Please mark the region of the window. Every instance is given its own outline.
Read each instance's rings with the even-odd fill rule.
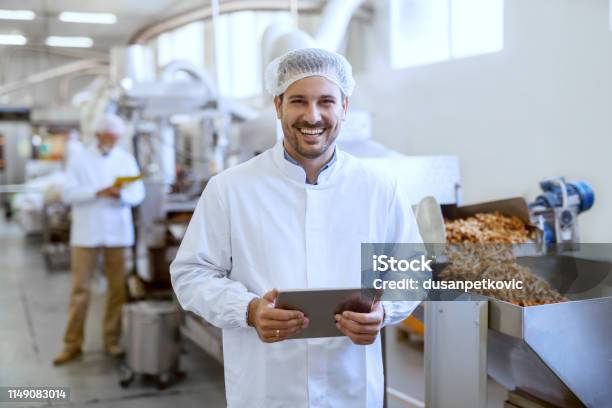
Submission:
[[[261,57],[262,53],[262,39],[265,29],[273,23],[280,22],[291,26],[292,20],[289,12],[242,11],[219,15],[218,26],[218,38],[215,38],[212,20],[196,22],[160,35],[157,39],[156,49],[158,66],[163,66],[174,60],[186,60],[207,71],[215,81],[222,96],[229,98],[247,98],[261,93],[262,89],[263,70]],[[215,55],[215,40],[218,45],[217,49],[218,55]],[[214,63],[216,57],[219,63]]]
[[[217,80],[221,95],[233,98],[243,98],[253,96],[261,93],[263,76],[262,58],[262,37],[266,28],[273,23],[277,22],[291,24],[291,18],[289,12],[266,12],[243,11],[221,15],[219,19],[218,60],[218,66],[219,70]]]
[[[504,0],[391,0],[391,66],[396,69],[483,54],[497,52],[503,49],[503,16]]]
[[[176,60],[186,60],[201,68],[205,66],[204,57],[205,48],[204,41],[204,22],[194,22],[172,31],[161,34],[157,40],[157,62],[158,66],[165,66],[170,62]]]

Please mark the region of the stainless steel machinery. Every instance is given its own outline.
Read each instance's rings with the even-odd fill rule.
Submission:
[[[518,258],[517,262],[530,268],[533,273],[548,282],[552,287],[565,294],[569,301],[560,303],[523,307],[499,300],[475,295],[466,295],[466,300],[450,302],[425,302],[427,395],[426,405],[439,408],[448,407],[486,407],[486,373],[510,391],[520,391],[556,407],[612,407],[612,261],[587,259],[580,253]],[[591,248],[590,252],[605,254],[608,245],[600,244],[598,248]]]
[[[489,346],[488,359],[489,374],[507,389],[520,389],[543,400],[561,407],[612,407],[612,273],[612,264],[570,256],[552,256],[519,258],[519,263],[526,265],[537,275],[559,290],[566,291],[569,302],[527,307],[521,307],[505,302],[494,300],[489,302]]]
[[[29,157],[31,153],[31,144],[30,139],[31,135],[30,114],[29,110],[25,108],[12,108],[0,106],[0,185],[15,185],[24,183],[26,175],[26,161]],[[0,203],[4,208],[7,216],[11,216],[11,208],[8,195],[0,194]]]
[[[578,244],[578,236],[574,216],[571,236],[565,238],[559,226],[559,236],[549,234],[548,244],[568,243],[542,255],[517,257],[517,262],[530,268],[531,272],[568,298],[566,302],[525,307],[499,300],[469,293],[462,296],[462,301],[427,301],[414,313],[425,325],[426,406],[437,408],[474,408],[487,406],[487,375],[510,391],[535,397],[548,407],[612,407],[612,244]],[[593,201],[593,192],[586,184],[564,183],[565,194],[558,182],[542,183],[547,200],[540,198],[530,207],[532,216],[545,212],[554,217],[545,219],[550,222],[549,231],[555,232],[555,223],[563,222],[561,212],[570,209],[574,215],[591,207]],[[450,192],[457,181],[452,178],[437,177],[427,189],[433,191],[440,188]]]

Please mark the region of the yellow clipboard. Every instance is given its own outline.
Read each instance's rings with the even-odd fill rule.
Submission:
[[[141,180],[144,176],[142,174],[135,176],[131,176],[117,177],[113,183],[113,187],[120,188],[121,188],[126,184],[132,183],[136,181]]]

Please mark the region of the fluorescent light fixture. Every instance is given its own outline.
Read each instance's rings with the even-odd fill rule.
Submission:
[[[62,12],[59,16],[59,20],[64,22],[79,23],[106,24],[113,24],[117,22],[117,18],[114,14],[108,13],[95,13],[73,12]]]
[[[0,9],[0,19],[13,20],[33,20],[35,17],[35,13],[30,10],[12,10]]]
[[[56,47],[75,47],[88,48],[93,45],[93,40],[88,37],[72,37],[52,36],[48,36],[45,42],[47,46]]]
[[[0,44],[5,45],[25,45],[27,42],[27,38],[22,35],[8,34],[0,34]]]

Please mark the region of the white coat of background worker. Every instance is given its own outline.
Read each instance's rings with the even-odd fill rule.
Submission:
[[[361,287],[360,243],[365,242],[422,242],[408,201],[400,194],[394,181],[366,168],[359,160],[339,150],[335,143],[346,115],[354,83],[350,64],[341,55],[318,49],[302,49],[287,53],[272,62],[266,71],[266,87],[273,97],[285,138],[272,148],[242,164],[224,171],[211,179],[203,193],[171,269],[173,287],[182,306],[202,316],[214,325],[222,328],[226,394],[229,407],[382,407],[384,397],[382,354],[379,333],[382,326],[404,320],[419,302],[377,302],[371,312],[364,314],[347,312],[347,316],[336,316],[338,329],[347,336],[314,339],[286,340],[289,335],[308,326],[308,320],[301,312],[276,309],[272,305],[279,289]]]
[[[121,313],[125,298],[125,283],[124,278],[126,249],[134,245],[134,231],[131,208],[143,202],[145,192],[143,183],[139,180],[119,187],[114,183],[118,177],[138,176],[140,172],[135,157],[116,145],[125,132],[125,124],[121,118],[112,114],[106,114],[96,124],[96,141],[92,146],[84,147],[69,158],[66,171],[67,179],[62,195],[65,202],[71,205],[71,265],[73,281],[69,307],[68,321],[65,333],[63,351],[53,360],[56,365],[66,363],[80,356],[83,342],[86,317],[90,294],[90,287],[96,266],[99,252],[104,256],[104,270],[108,283],[106,305],[103,320],[104,350],[110,355],[116,356],[122,353],[120,345]]]

